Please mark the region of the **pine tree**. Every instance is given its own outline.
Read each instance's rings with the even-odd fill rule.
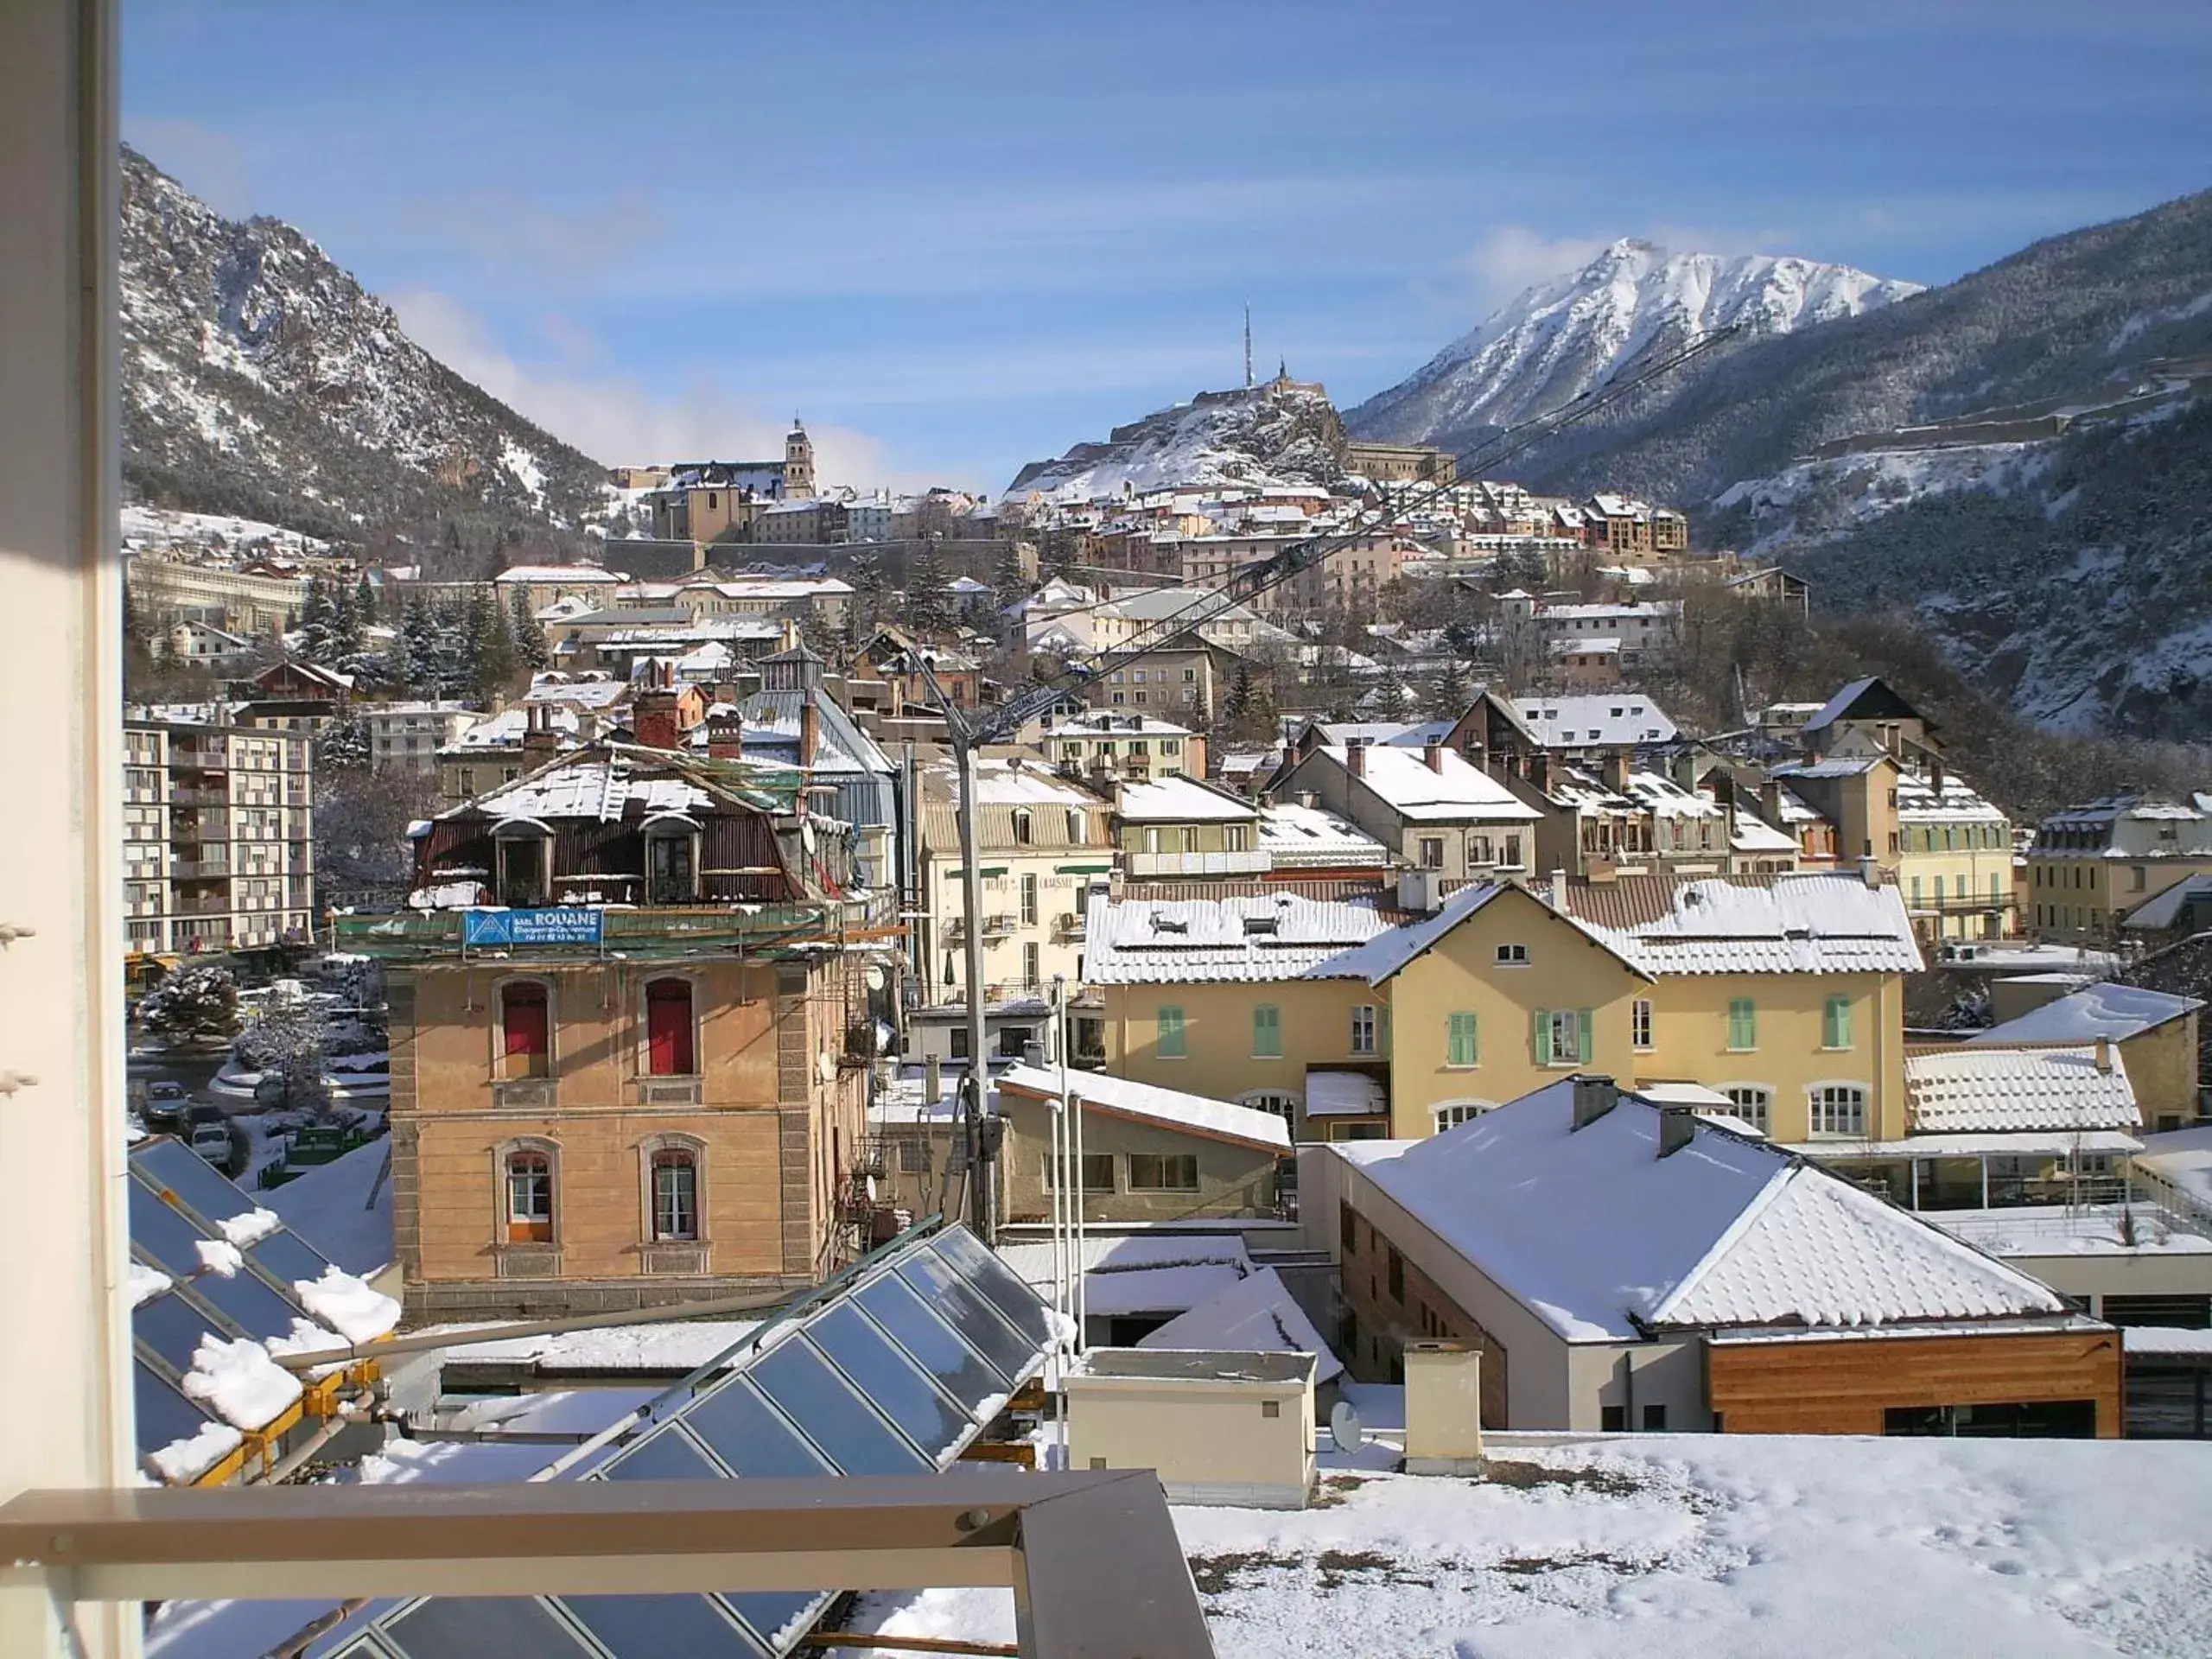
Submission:
[[[171,1045],[229,1038],[238,1030],[236,982],[228,969],[211,963],[190,965],[180,969],[145,997],[140,1005],[139,1017],[143,1028],[159,1043]]]
[[[1232,727],[1241,727],[1249,718],[1252,709],[1254,687],[1249,664],[1240,662],[1223,706],[1223,715]]]
[[[461,600],[442,600],[430,607],[431,628],[429,653],[429,679],[434,696],[450,699],[462,695],[472,687],[474,671],[467,631],[467,607]]]
[[[905,592],[905,621],[918,630],[935,631],[949,629],[952,620],[948,579],[942,563],[933,550],[926,548],[909,562]]]
[[[299,613],[300,654],[310,662],[325,665],[332,662],[335,656],[331,601],[320,576],[311,577]]]
[[[392,675],[395,683],[407,688],[423,687],[435,690],[445,661],[441,620],[428,599],[419,594],[409,596],[401,619],[393,655],[394,664],[404,664],[405,673]]]
[[[334,660],[342,668],[359,658],[363,645],[362,625],[353,592],[341,582],[333,582],[331,588],[331,629]]]
[[[1436,677],[1434,695],[1437,706],[1433,712],[1440,716],[1449,716],[1455,719],[1465,712],[1472,695],[1467,677],[1459,664],[1455,663],[1450,664]]]
[[[550,656],[543,629],[537,624],[527,590],[518,585],[511,597],[509,620],[517,659],[522,667],[534,672],[550,666]]]
[[[364,572],[357,582],[354,594],[355,609],[358,619],[364,627],[377,623],[380,619],[377,592]]]
[[[466,607],[464,634],[469,692],[482,699],[514,679],[518,666],[515,645],[507,616],[489,585],[480,585],[473,588]]]

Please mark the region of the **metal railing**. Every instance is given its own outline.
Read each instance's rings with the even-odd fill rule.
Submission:
[[[1185,876],[1222,876],[1268,872],[1272,867],[1272,856],[1267,850],[1252,849],[1238,851],[1189,851],[1130,852],[1126,855],[1128,874],[1132,877]]]
[[[676,1595],[714,1592],[1009,1587],[1016,1597],[1018,1651],[1034,1659],[1209,1659],[1212,1642],[1159,1478],[1149,1471],[1033,1473],[985,1465],[937,1475],[834,1478],[288,1486],[29,1491],[0,1507],[0,1558],[10,1561],[10,1592],[45,1595],[52,1609],[46,1653],[60,1654],[73,1602],[232,1599],[342,1599],[407,1596]]]

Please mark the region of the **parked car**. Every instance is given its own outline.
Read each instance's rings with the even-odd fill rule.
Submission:
[[[233,1149],[232,1133],[228,1123],[221,1119],[219,1113],[217,1122],[195,1124],[190,1132],[189,1145],[193,1152],[212,1164],[220,1166],[226,1166],[232,1159]]]
[[[155,1131],[175,1131],[182,1122],[191,1097],[182,1085],[172,1080],[152,1081],[146,1088],[142,1110],[148,1129]]]

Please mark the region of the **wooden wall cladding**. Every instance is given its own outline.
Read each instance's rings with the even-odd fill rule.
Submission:
[[[1709,1344],[1707,1353],[1709,1402],[1729,1433],[1883,1434],[1885,1411],[1891,1408],[2087,1400],[2096,1402],[2098,1436],[2118,1437],[2121,1424],[2121,1349],[2117,1332],[2089,1332],[1981,1336],[1849,1338]]]

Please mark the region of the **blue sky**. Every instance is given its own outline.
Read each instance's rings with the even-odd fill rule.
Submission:
[[[1630,233],[1683,249],[1795,253],[1942,283],[2044,236],[2212,186],[2212,3],[2145,0],[1855,0],[1816,16],[1770,3],[1302,3],[978,4],[947,0],[755,4],[124,0],[125,137],[223,212],[285,217],[389,301],[426,346],[605,461],[766,450],[794,410],[808,417],[833,481],[1003,487],[1018,464],[1240,375],[1240,308],[1250,300],[1258,356],[1327,382],[1340,407],[1392,384],[1515,291]]]

